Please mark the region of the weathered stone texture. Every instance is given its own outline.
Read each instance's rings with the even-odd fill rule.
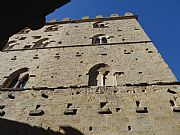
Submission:
[[[32,90],[19,92],[11,92],[16,97],[13,100],[8,98],[8,92],[3,92],[0,94],[1,98],[1,105],[5,105],[4,110],[6,114],[2,117],[9,119],[14,120],[25,123],[28,123],[33,126],[39,126],[45,128],[49,127],[54,130],[59,131],[58,127],[64,125],[69,125],[78,129],[85,134],[103,134],[103,133],[116,135],[120,133],[127,134],[140,134],[144,135],[145,133],[149,135],[157,134],[158,135],[168,135],[172,134],[174,135],[180,130],[178,126],[180,124],[179,117],[180,117],[178,112],[173,112],[173,105],[172,107],[169,101],[172,99],[177,107],[179,103],[175,102],[180,98],[179,90],[176,90],[178,86],[149,86],[144,88],[140,87],[103,87],[85,88],[71,89],[73,88],[50,90],[44,90],[36,91]],[[147,107],[148,113],[140,113],[136,112],[137,106],[136,101],[140,101],[139,107]],[[38,113],[43,110],[44,114],[39,116],[32,116],[28,114],[33,110]],[[70,112],[73,108],[78,111],[74,114],[63,114],[68,109]],[[111,110],[111,114],[107,113],[103,114],[98,113],[99,110],[103,111],[107,109]],[[168,89],[170,89],[177,92],[177,94],[172,94],[167,92]],[[47,93],[48,98],[41,97],[43,93]],[[101,108],[100,104],[105,102],[105,107]],[[128,126],[130,126],[132,130],[128,131]],[[71,104],[69,108],[67,108],[67,104]],[[89,131],[89,127],[92,127],[92,131]],[[177,100],[173,100],[175,96]],[[41,106],[37,109],[36,108],[37,106]]]
[[[89,19],[79,20],[74,22],[69,19],[62,22],[55,22],[47,24],[45,27],[37,31],[30,31],[27,29],[13,36],[9,42],[9,47],[5,48],[3,52],[0,52],[0,83],[1,87],[0,96],[0,117],[6,119],[28,124],[57,132],[61,132],[60,127],[67,125],[77,129],[86,135],[101,135],[108,134],[117,135],[121,134],[126,135],[178,135],[180,131],[180,99],[179,84],[174,75],[154,46],[137,21],[135,16],[128,13],[126,17],[118,17]],[[14,77],[19,84],[15,84],[8,85],[8,79],[11,79],[19,69],[26,70],[16,78]],[[27,83],[23,82],[27,73],[28,73]],[[94,41],[99,36],[98,43]]]

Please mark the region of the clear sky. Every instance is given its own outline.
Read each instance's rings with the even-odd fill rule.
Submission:
[[[139,16],[139,21],[141,25],[145,31],[154,43],[156,47],[159,51],[172,70],[175,74],[178,80],[180,80],[180,23],[180,0],[71,0],[71,2],[63,7],[57,10],[51,14],[47,16],[47,20],[50,20],[54,18],[61,20],[62,18],[69,17],[73,19],[79,19],[83,16],[89,16],[93,18],[97,15],[109,16],[114,13],[118,13],[121,16],[123,16],[125,12],[131,12]]]

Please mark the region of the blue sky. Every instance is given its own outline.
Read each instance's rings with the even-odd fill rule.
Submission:
[[[89,16],[93,18],[97,15],[109,16],[114,13],[117,13],[122,16],[126,12],[131,12],[139,16],[139,22],[153,42],[169,66],[175,74],[178,80],[180,80],[180,60],[178,60],[180,57],[180,0],[71,0],[71,2],[63,7],[57,10],[51,14],[47,16],[47,20],[50,20],[54,18],[61,20],[62,18],[69,17],[73,19],[79,19],[83,16]]]

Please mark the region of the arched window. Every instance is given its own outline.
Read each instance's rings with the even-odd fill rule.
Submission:
[[[88,85],[91,86],[114,86],[114,77],[115,76],[111,75],[110,71],[110,67],[107,64],[101,63],[99,64],[98,64],[94,66],[90,69],[88,74],[89,76]]]
[[[25,88],[27,82],[29,78],[29,74],[25,74],[22,78],[19,78],[19,80],[16,84],[16,88]]]
[[[8,77],[4,82],[1,87],[4,88],[25,88],[27,82],[29,78],[29,74],[25,73],[28,71],[28,68],[23,68],[21,69],[20,69],[14,72],[8,76]]]
[[[102,44],[106,44],[107,43],[107,39],[104,37],[100,40],[102,40]]]
[[[105,25],[105,23],[100,21],[101,22],[97,22],[93,23],[93,28],[107,28],[108,27],[106,23]]]
[[[100,39],[99,38],[95,38],[94,44],[95,43],[96,44],[100,44]]]
[[[40,48],[45,47],[48,42],[45,43],[45,41],[49,40],[49,38],[44,38],[39,40],[35,42],[34,43],[34,44],[32,48]]]
[[[98,34],[92,37],[92,44],[107,44],[107,42],[108,42],[105,34]]]
[[[106,26],[104,24],[100,24],[100,28],[104,28]]]
[[[94,23],[93,26],[93,28],[98,28],[99,27],[98,23]]]

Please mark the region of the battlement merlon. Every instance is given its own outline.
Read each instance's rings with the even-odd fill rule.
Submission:
[[[85,16],[81,18],[83,19],[77,19],[73,20],[73,19],[66,17],[68,18],[64,18],[60,21],[56,20],[58,19],[53,19],[48,22],[46,22],[46,25],[59,24],[75,23],[79,23],[90,22],[107,21],[114,20],[119,20],[130,19],[134,19],[138,20],[138,15],[135,15],[129,12],[126,12],[124,16],[120,16],[117,14],[112,14],[111,16],[107,17],[105,17],[101,15],[96,16],[95,18],[90,18],[89,16]]]

